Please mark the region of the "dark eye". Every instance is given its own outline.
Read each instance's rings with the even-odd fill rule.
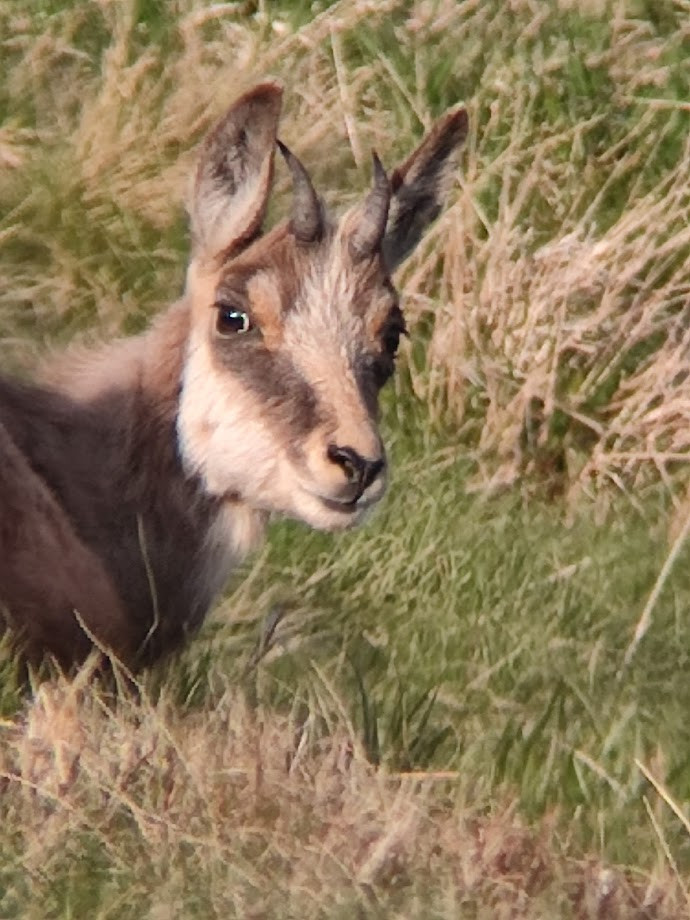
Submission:
[[[401,335],[408,334],[403,316],[400,310],[396,307],[392,312],[387,323],[382,331],[381,336],[382,350],[392,358],[396,356],[399,345]]]
[[[390,327],[384,331],[382,338],[383,349],[392,357],[396,356],[399,345],[401,330],[395,327]]]
[[[245,311],[232,306],[219,304],[216,325],[217,332],[223,336],[232,336],[249,332],[253,327],[249,314]]]

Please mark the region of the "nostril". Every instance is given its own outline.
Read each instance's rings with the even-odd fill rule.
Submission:
[[[360,478],[363,460],[357,452],[348,447],[340,447],[332,444],[327,447],[327,454],[329,459],[341,467],[345,473],[349,482],[355,481]]]
[[[326,451],[330,460],[340,466],[345,473],[349,483],[356,482],[362,492],[367,489],[380,473],[384,466],[384,459],[367,460],[351,447],[341,447],[331,444]]]

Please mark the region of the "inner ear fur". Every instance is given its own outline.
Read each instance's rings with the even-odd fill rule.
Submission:
[[[191,229],[195,253],[211,259],[240,251],[259,233],[266,211],[272,180],[276,138],[282,100],[282,88],[274,83],[265,83],[256,87],[236,101],[207,136],[202,145],[195,178],[190,208]]]
[[[413,250],[430,224],[436,219],[443,207],[449,194],[456,163],[457,151],[464,141],[468,130],[468,117],[465,108],[459,107],[451,110],[438,120],[422,142],[403,163],[394,170],[390,177],[392,195],[387,228],[382,245],[383,258],[389,270],[394,270]]]

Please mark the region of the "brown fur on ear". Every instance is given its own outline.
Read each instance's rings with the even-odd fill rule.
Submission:
[[[239,251],[259,233],[266,209],[273,175],[273,163],[278,122],[282,100],[282,88],[274,83],[265,83],[256,87],[235,102],[203,142],[194,185],[190,214],[195,253],[213,259]]]
[[[442,209],[449,190],[455,165],[455,154],[465,139],[468,131],[468,118],[466,110],[461,107],[447,112],[435,125],[419,146],[390,176],[392,194],[388,226],[382,245],[384,260],[389,270],[393,270],[411,253],[427,228],[436,218]]]

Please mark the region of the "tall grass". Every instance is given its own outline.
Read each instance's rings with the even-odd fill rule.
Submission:
[[[269,547],[241,573],[205,631],[182,658],[147,676],[138,697],[113,702],[85,671],[75,685],[51,681],[24,702],[14,690],[10,660],[0,680],[2,803],[0,913],[9,916],[474,916],[675,917],[687,914],[690,859],[686,650],[690,647],[686,472],[690,407],[687,399],[689,255],[687,5],[683,2],[437,2],[226,3],[84,0],[0,0],[0,323],[0,365],[25,373],[48,345],[136,331],[181,289],[187,247],[183,203],[195,143],[232,97],[269,74],[287,85],[283,138],[300,153],[328,198],[348,204],[367,183],[370,146],[392,167],[446,106],[465,100],[472,126],[452,204],[400,275],[411,334],[384,408],[395,478],[384,508],[363,531],[335,539],[286,523],[275,528]],[[273,211],[285,208],[287,180],[279,175]]]
[[[285,136],[310,163],[321,186],[342,199],[356,194],[364,181],[368,149],[374,145],[391,165],[442,109],[463,98],[472,114],[472,130],[455,203],[405,271],[408,314],[417,334],[407,361],[414,391],[435,415],[453,419],[458,441],[475,454],[478,485],[511,484],[534,472],[576,492],[606,483],[635,488],[652,477],[666,477],[687,460],[688,409],[684,399],[688,284],[687,97],[690,86],[683,48],[687,30],[682,3],[538,4],[529,2],[339,3],[310,16],[308,5],[158,3],[36,3],[7,3],[0,6],[7,76],[0,98],[3,211],[3,264],[9,287],[0,305],[11,329],[39,328],[52,339],[72,338],[87,320],[104,332],[133,331],[180,287],[184,238],[181,202],[193,144],[230,97],[269,72],[296,89],[287,96]]]

